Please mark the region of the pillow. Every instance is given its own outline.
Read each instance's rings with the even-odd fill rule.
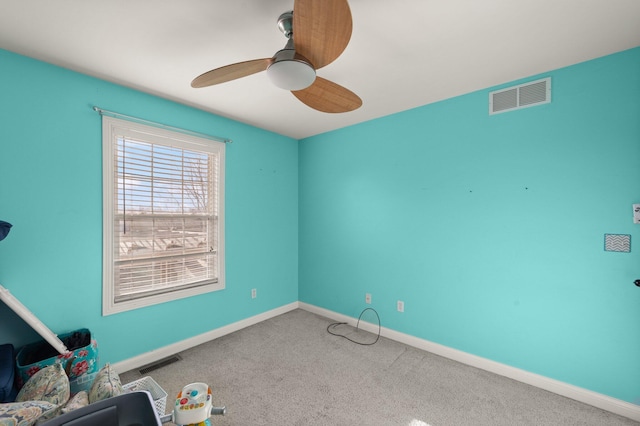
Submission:
[[[89,405],[88,395],[86,391],[80,391],[68,401],[66,405],[61,410],[62,414],[70,412],[83,407]]]
[[[0,404],[0,426],[31,426],[41,417],[55,411],[58,406],[46,401],[27,401],[25,402],[17,402],[2,404]]]
[[[57,363],[46,367],[31,376],[27,382],[19,392],[16,398],[16,402],[37,401],[46,401],[59,406],[63,405],[68,401],[70,394],[70,387],[68,378],[60,364]]]
[[[110,364],[107,363],[98,373],[92,385],[88,395],[90,404],[104,399],[122,394],[125,392],[123,388],[118,374],[111,368]]]
[[[40,370],[31,377],[19,392],[16,398],[16,402],[41,401],[45,401],[54,405],[54,409],[42,414],[38,419],[38,423],[51,419],[59,414],[62,406],[68,401],[70,394],[70,386],[68,378],[60,363],[56,363]]]

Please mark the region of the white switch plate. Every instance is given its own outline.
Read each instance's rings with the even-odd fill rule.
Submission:
[[[252,299],[255,299],[257,296],[257,291],[256,289],[252,289],[251,291],[251,295]]]
[[[371,304],[371,295],[370,293],[366,293],[365,298],[366,305],[367,304]]]
[[[637,224],[640,223],[640,204],[633,204],[633,222]]]
[[[400,312],[404,312],[404,302],[399,300],[398,302],[397,300],[397,311]]]

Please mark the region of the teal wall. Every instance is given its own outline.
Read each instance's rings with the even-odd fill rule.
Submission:
[[[640,203],[640,47],[524,80],[552,77],[552,103],[492,116],[488,115],[488,94],[494,87],[299,141],[300,301],[355,317],[363,310],[366,291],[372,294],[372,307],[379,312],[382,326],[630,402],[640,403],[640,289],[632,284],[640,275],[640,226],[632,223],[632,203]],[[604,252],[604,233],[632,234],[632,253]],[[396,312],[396,300],[405,301],[405,313]]]
[[[356,317],[364,307],[364,294],[368,291],[385,327],[628,401],[640,403],[640,335],[635,328],[640,322],[640,290],[631,283],[640,276],[640,226],[631,224],[631,204],[640,202],[640,47],[539,76],[552,76],[553,103],[489,117],[487,89],[296,142],[291,139],[152,96],[0,50],[0,219],[14,223],[10,236],[0,244],[0,282],[57,333],[87,326],[99,341],[101,362],[117,362],[298,300]],[[226,290],[105,317],[101,317],[101,122],[92,105],[147,119],[235,140],[227,149],[226,202]],[[615,253],[603,251],[604,233],[632,234],[632,253]],[[0,341],[27,330],[0,306]],[[405,301],[405,313],[395,312],[396,299]],[[258,299],[250,299],[250,288],[258,288]],[[185,314],[191,321],[185,329]]]
[[[297,242],[298,234],[298,144],[295,140],[5,51],[0,50],[0,218],[15,225],[8,237],[0,243],[0,282],[57,334],[85,327],[98,339],[101,362],[117,362],[264,312],[298,300]],[[101,315],[102,279],[102,194],[101,117],[90,108],[94,106],[174,126],[233,139],[226,152],[226,290],[105,317]],[[7,313],[8,308],[0,303],[0,342],[12,341],[16,330],[25,328],[20,319]],[[251,300],[251,288],[258,288],[258,298]]]

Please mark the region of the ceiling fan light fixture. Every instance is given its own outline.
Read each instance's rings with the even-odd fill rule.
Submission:
[[[350,40],[352,29],[352,19],[348,0],[294,0],[296,21],[294,26],[294,10],[281,14],[278,20],[278,27],[287,39],[286,45],[272,57],[239,62],[216,68],[200,75],[191,82],[191,86],[195,88],[210,86],[234,80],[265,71],[274,85],[289,91],[300,101],[314,110],[329,113],[341,113],[355,110],[362,105],[362,100],[354,93],[344,87],[316,75],[316,70],[330,64],[342,54]]]
[[[289,59],[277,61],[272,63],[267,70],[267,74],[273,84],[280,88],[288,90],[301,90],[308,87],[315,81],[316,73],[313,67],[306,62],[294,59]]]

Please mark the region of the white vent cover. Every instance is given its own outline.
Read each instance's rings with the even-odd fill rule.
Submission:
[[[489,113],[490,115],[552,102],[551,101],[551,78],[546,78],[499,90],[489,93]]]

